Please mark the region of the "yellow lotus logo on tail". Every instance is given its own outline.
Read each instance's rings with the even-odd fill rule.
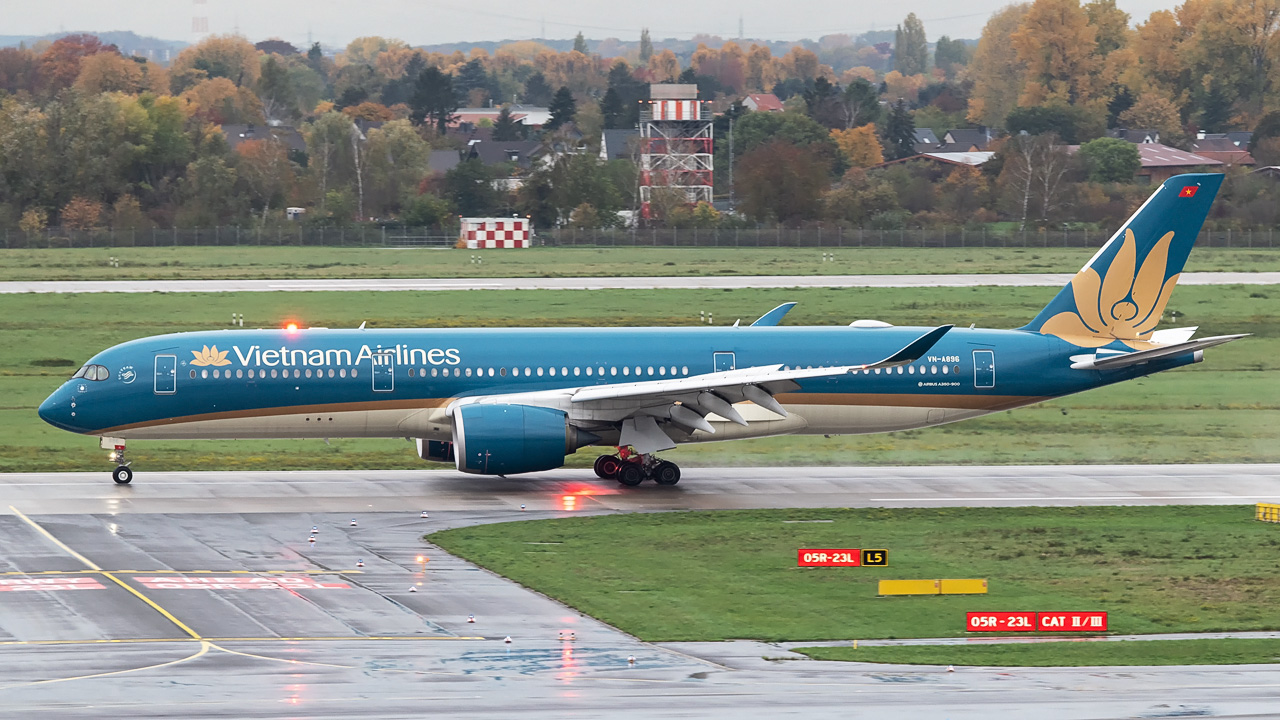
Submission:
[[[194,358],[190,364],[196,366],[222,366],[232,364],[226,357],[228,351],[219,351],[215,345],[213,346],[204,346],[201,351],[192,351]]]
[[[1169,231],[1156,244],[1136,272],[1136,243],[1132,230],[1126,230],[1124,240],[1103,278],[1091,267],[1083,268],[1071,281],[1077,312],[1062,312],[1048,319],[1040,329],[1041,333],[1055,336],[1080,347],[1102,347],[1117,339],[1135,350],[1144,347],[1160,320],[1179,275],[1165,278],[1169,248],[1175,233]]]

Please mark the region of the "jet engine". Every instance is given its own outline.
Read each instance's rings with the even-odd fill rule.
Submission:
[[[549,470],[561,467],[567,455],[598,440],[598,436],[569,424],[566,413],[555,409],[511,404],[471,404],[458,407],[454,410],[452,433],[456,466],[459,471],[476,474],[503,475]]]

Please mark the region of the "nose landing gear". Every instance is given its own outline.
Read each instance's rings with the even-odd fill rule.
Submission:
[[[111,458],[117,465],[112,474],[112,478],[116,484],[123,485],[129,484],[133,478],[133,472],[129,466],[131,463],[125,460],[125,444],[116,444],[114,448]]]
[[[598,457],[594,465],[594,471],[601,479],[615,479],[622,485],[634,487],[639,485],[646,479],[651,479],[660,485],[676,485],[681,477],[680,468],[673,462],[662,460],[651,454],[636,453],[628,448],[620,448],[618,455],[606,455]]]

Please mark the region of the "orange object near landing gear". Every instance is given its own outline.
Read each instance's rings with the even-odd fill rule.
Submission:
[[[682,476],[678,465],[669,461],[661,460],[654,455],[637,453],[631,447],[621,447],[617,455],[606,455],[598,457],[594,465],[594,471],[601,479],[615,479],[620,483],[627,486],[638,486],[646,479],[651,479],[661,485],[676,485]]]

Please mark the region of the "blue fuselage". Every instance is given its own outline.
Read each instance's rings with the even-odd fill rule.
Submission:
[[[123,343],[97,354],[88,364],[106,369],[68,380],[40,406],[40,416],[58,427],[78,433],[117,437],[448,437],[443,418],[421,414],[459,398],[535,392],[682,377],[755,366],[822,367],[874,363],[930,329],[909,327],[699,327],[695,328],[621,328],[338,330],[321,329],[217,331],[162,335]],[[1085,351],[1057,338],[1026,331],[953,329],[922,358],[907,367],[798,381],[798,389],[777,396],[782,405],[810,419],[805,427],[761,428],[759,434],[786,432],[873,432],[949,422],[1076,392],[1194,362],[1192,354],[1112,371],[1070,369],[1071,356]],[[887,407],[920,409],[879,423],[876,411]]]

